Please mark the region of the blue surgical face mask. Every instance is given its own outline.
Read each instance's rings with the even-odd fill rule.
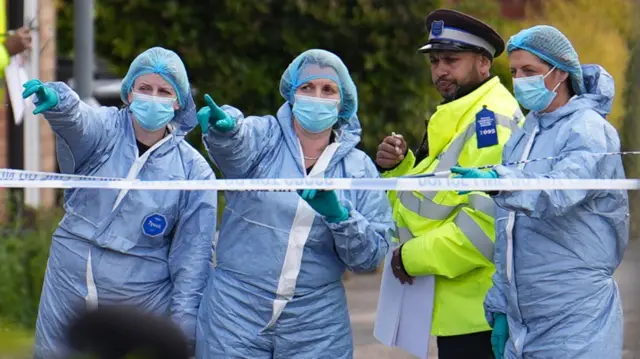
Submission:
[[[133,114],[135,119],[142,128],[148,131],[156,131],[165,127],[171,120],[174,116],[175,111],[173,105],[177,98],[172,98],[153,96],[133,92],[133,100],[129,107]]]
[[[298,95],[294,95],[293,113],[296,119],[303,129],[312,133],[319,133],[332,127],[338,120],[339,105],[340,101],[333,99],[327,99]]]
[[[545,110],[554,100],[557,94],[555,91],[559,87],[560,83],[557,84],[553,90],[548,90],[545,85],[544,79],[552,72],[555,70],[555,66],[545,75],[540,75],[518,78],[513,79],[514,94],[518,102],[526,109],[537,112]]]

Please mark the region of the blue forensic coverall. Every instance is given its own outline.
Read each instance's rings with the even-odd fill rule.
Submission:
[[[529,191],[501,192],[494,198],[498,206],[496,221],[497,236],[496,243],[494,285],[487,294],[485,306],[488,321],[493,324],[493,313],[506,313],[510,334],[505,350],[505,358],[554,358],[581,359],[622,358],[623,320],[620,296],[613,274],[621,261],[628,242],[629,218],[627,191],[617,190],[531,190]],[[610,112],[614,94],[613,78],[601,66],[585,64],[582,68],[586,93],[574,97],[564,106],[548,114],[529,113],[522,131],[512,137],[503,149],[504,162],[555,156],[556,159],[528,163],[523,168],[498,166],[496,170],[501,178],[522,180],[544,178],[571,179],[625,179],[621,156],[602,156],[597,153],[621,151],[618,133],[603,117]]]
[[[239,191],[225,193],[226,203],[216,251],[216,266],[212,267],[198,317],[196,358],[353,358],[353,344],[345,292],[341,279],[346,268],[355,271],[375,270],[386,254],[393,224],[390,207],[384,191],[336,191],[341,202],[349,211],[349,219],[339,223],[329,223],[313,211],[308,223],[311,227],[308,237],[299,234],[305,230],[304,219],[294,221],[302,199],[296,192]],[[302,178],[306,176],[301,148],[293,128],[291,105],[285,102],[275,116],[245,117],[236,109],[228,106],[221,107],[236,120],[235,129],[227,133],[216,132],[211,126],[204,137],[209,153],[226,178]],[[378,173],[369,156],[354,147],[360,140],[361,131],[358,119],[355,115],[347,122],[340,120],[334,142],[340,144],[323,174],[327,178],[378,178]],[[295,288],[295,294],[289,300],[275,293],[290,285]],[[289,264],[298,260],[292,273],[286,269]],[[286,305],[278,317],[274,312]]]
[[[37,320],[34,352],[36,358],[46,359],[67,357],[66,333],[67,325],[87,308],[112,304],[134,306],[148,312],[170,316],[182,329],[191,341],[195,340],[196,317],[211,260],[216,223],[217,195],[215,191],[140,190],[122,191],[115,189],[72,189],[65,192],[65,215],[53,236]],[[122,96],[124,103],[135,78],[145,73],[158,73],[175,87],[181,106],[169,124],[170,134],[143,154],[138,153],[129,107],[120,109],[113,107],[92,108],[81,101],[76,93],[63,83],[46,83],[58,94],[59,104],[43,114],[57,136],[57,156],[61,173],[149,180],[214,180],[214,174],[205,159],[183,137],[197,125],[195,107],[184,69],[176,55],[156,48],[143,53],[133,64],[123,84]]]

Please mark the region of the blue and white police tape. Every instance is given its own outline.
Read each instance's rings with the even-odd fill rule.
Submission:
[[[492,169],[500,165],[505,166],[510,166],[527,165],[525,164],[541,161],[561,159],[561,156],[547,156],[549,157],[544,157],[520,161],[503,163],[502,164],[479,166],[481,167],[471,167],[474,169]],[[443,177],[451,175],[451,171],[448,170],[430,173],[405,176],[405,177],[412,178],[437,177]],[[595,153],[591,154],[594,156],[635,155],[640,155],[640,151],[626,151],[622,152],[615,152]]]
[[[466,179],[433,177],[415,178],[395,178],[391,179],[373,178],[350,179],[346,178],[313,178],[247,179],[189,180],[150,181],[120,179],[116,178],[72,175],[5,169],[0,172],[0,187],[11,188],[60,188],[67,189],[80,188],[146,190],[207,190],[230,191],[293,191],[301,189],[340,190],[372,190],[417,191],[425,192],[449,190],[462,191],[467,190],[496,191],[540,190],[550,189],[563,190],[633,190],[640,189],[640,179],[612,180],[590,179],[552,179],[548,178],[534,179]]]

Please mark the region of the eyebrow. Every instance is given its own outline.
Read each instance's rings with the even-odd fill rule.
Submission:
[[[160,85],[162,86],[158,86],[158,90],[162,90],[167,91],[171,93],[174,93],[174,90],[172,86]],[[145,86],[153,87],[153,85],[148,83],[144,81],[141,81],[138,86],[140,87]]]

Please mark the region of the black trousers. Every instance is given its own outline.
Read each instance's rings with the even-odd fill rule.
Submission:
[[[491,344],[491,331],[485,331],[487,332],[482,332],[463,335],[442,337],[437,337],[438,355],[438,359],[494,359]]]

